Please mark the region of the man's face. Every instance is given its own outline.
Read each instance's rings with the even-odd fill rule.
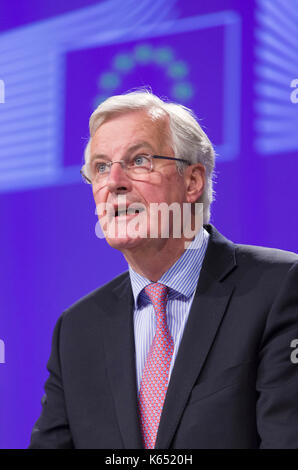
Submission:
[[[154,171],[141,180],[132,180],[118,162],[113,165],[103,187],[99,188],[94,184],[93,191],[96,206],[106,204],[110,207],[114,207],[116,214],[121,198],[125,198],[125,204],[147,209],[139,214],[128,214],[122,213],[116,216],[107,217],[107,224],[104,230],[108,244],[122,251],[148,247],[148,244],[166,243],[168,241],[150,237],[150,204],[155,203],[165,203],[170,205],[174,202],[181,204],[186,201],[186,187],[184,177],[177,172],[176,162],[169,160],[161,160],[155,159],[153,163]],[[133,111],[112,117],[100,126],[91,140],[91,160],[99,155],[106,161],[114,161],[125,160],[139,154],[163,155],[173,157],[174,153],[169,142],[168,122],[166,116],[154,120],[144,111]],[[133,226],[135,217],[141,223],[137,225],[140,234],[143,230],[143,236],[134,237],[130,236],[131,230],[125,230]],[[106,229],[114,223],[113,236],[109,236]]]

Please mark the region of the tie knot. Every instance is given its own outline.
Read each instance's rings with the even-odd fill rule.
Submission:
[[[168,288],[167,286],[160,283],[153,283],[149,285],[144,289],[150,300],[153,305],[155,311],[157,315],[157,319],[161,319],[161,316],[165,316],[167,299],[168,293]]]
[[[166,304],[168,292],[168,288],[166,285],[159,283],[152,283],[147,286],[144,289],[149,298],[153,305],[153,306],[161,304]]]

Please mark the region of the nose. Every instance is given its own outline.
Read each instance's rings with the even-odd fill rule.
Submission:
[[[131,189],[131,181],[126,172],[122,167],[121,163],[119,162],[115,162],[111,167],[107,182],[107,187],[110,192],[114,192],[118,193],[130,191]]]

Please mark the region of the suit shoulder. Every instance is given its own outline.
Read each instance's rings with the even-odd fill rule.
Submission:
[[[112,294],[114,289],[129,280],[129,275],[128,271],[127,271],[115,277],[115,278],[96,289],[92,291],[77,301],[66,309],[63,313],[63,317],[66,318],[70,316],[74,316],[79,315],[80,317],[83,312],[85,315],[94,311],[95,309],[98,310],[98,306],[103,302],[107,303],[107,298]]]
[[[286,268],[298,262],[298,254],[289,251],[273,248],[259,246],[239,244],[235,244],[236,250],[237,261],[240,263],[252,264],[262,266],[260,265],[271,267],[275,266],[280,267],[284,266]]]

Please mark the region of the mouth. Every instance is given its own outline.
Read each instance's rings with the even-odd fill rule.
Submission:
[[[115,208],[114,217],[121,217],[134,216],[139,214],[145,211],[145,209],[141,207],[139,208],[135,208],[125,207],[123,208]]]

